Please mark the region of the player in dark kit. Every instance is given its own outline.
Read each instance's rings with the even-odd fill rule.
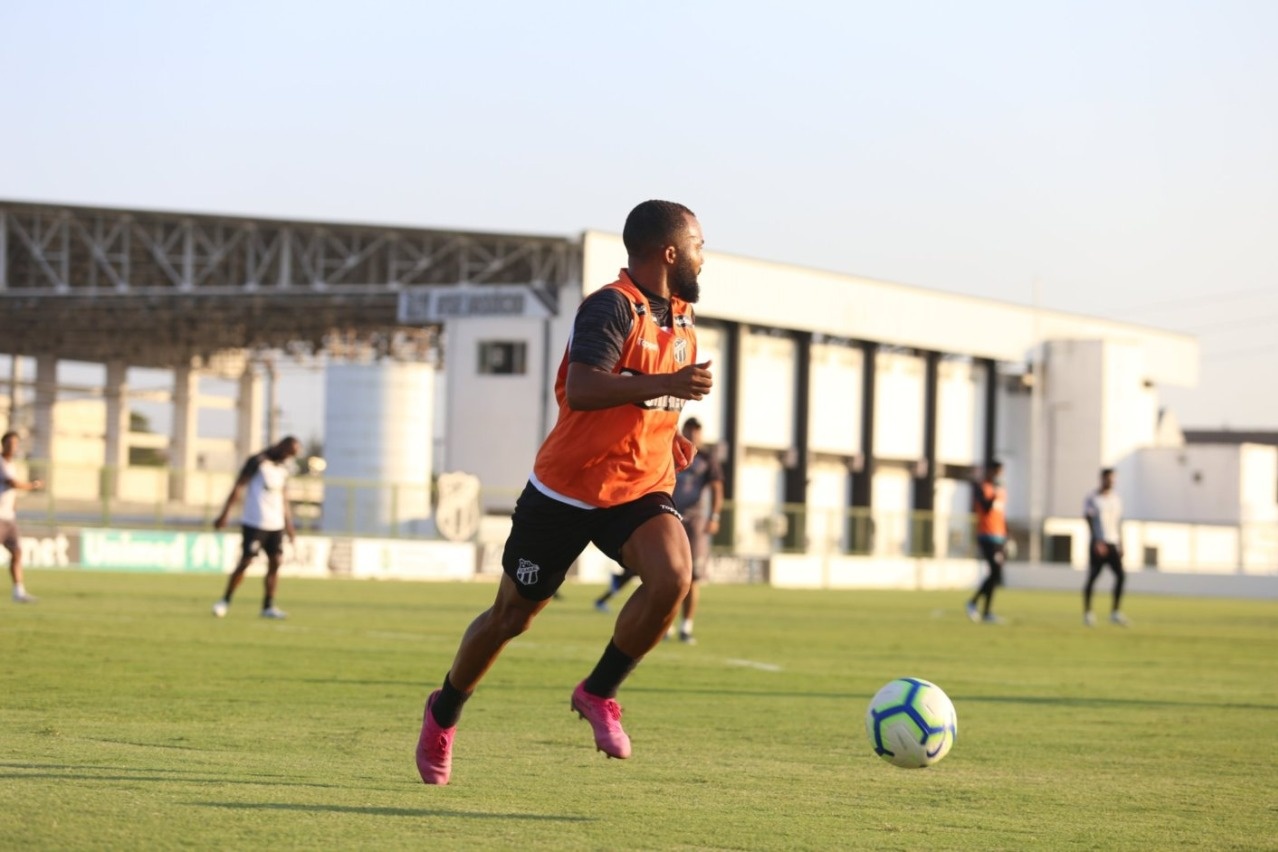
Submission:
[[[692,583],[682,605],[682,616],[679,627],[679,639],[688,644],[695,644],[693,633],[694,619],[699,601],[699,585],[704,576],[709,560],[712,536],[718,532],[724,496],[723,473],[715,454],[700,452],[702,445],[702,425],[696,418],[688,418],[683,425],[683,434],[699,450],[691,464],[678,474],[673,496],[689,539],[693,557]],[[706,496],[709,492],[708,507]]]

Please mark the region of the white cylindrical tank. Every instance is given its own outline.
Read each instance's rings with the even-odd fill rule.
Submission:
[[[430,526],[435,368],[429,364],[385,361],[362,364],[330,364],[326,370],[324,453],[326,463],[321,528],[328,533],[351,532],[379,535],[425,533]]]

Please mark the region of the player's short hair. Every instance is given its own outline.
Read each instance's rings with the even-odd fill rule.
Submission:
[[[1115,469],[1112,467],[1105,467],[1100,470],[1100,476],[1103,477],[1115,474]]]
[[[681,232],[686,226],[686,216],[696,216],[687,206],[678,203],[660,200],[647,200],[638,205],[628,214],[623,231],[623,241],[630,258],[643,259],[676,242]]]
[[[692,430],[702,430],[702,423],[696,417],[690,417],[683,423],[683,431],[686,432]]]
[[[15,431],[6,431],[0,438],[0,443],[6,442],[13,438],[18,438],[19,434]]]
[[[1004,467],[1004,462],[1000,459],[997,458],[989,460],[988,467],[991,470],[999,469]]]

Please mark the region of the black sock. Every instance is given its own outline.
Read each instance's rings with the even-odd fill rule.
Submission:
[[[444,728],[451,728],[458,723],[464,704],[469,698],[471,694],[463,693],[456,689],[446,675],[439,693],[431,707],[431,713],[437,723]]]
[[[584,682],[584,690],[593,695],[605,698],[614,698],[621,684],[637,665],[639,660],[624,655],[611,640],[594,669]]]
[[[270,596],[265,596],[263,602],[262,609],[266,610],[271,608],[273,604],[273,598]]]

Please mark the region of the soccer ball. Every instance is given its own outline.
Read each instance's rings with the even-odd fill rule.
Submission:
[[[888,683],[879,690],[870,702],[866,715],[866,729],[870,743],[876,754],[896,766],[907,768],[923,768],[939,762],[949,751],[957,736],[957,718],[954,706],[942,689],[929,681],[916,678],[901,678]]]

